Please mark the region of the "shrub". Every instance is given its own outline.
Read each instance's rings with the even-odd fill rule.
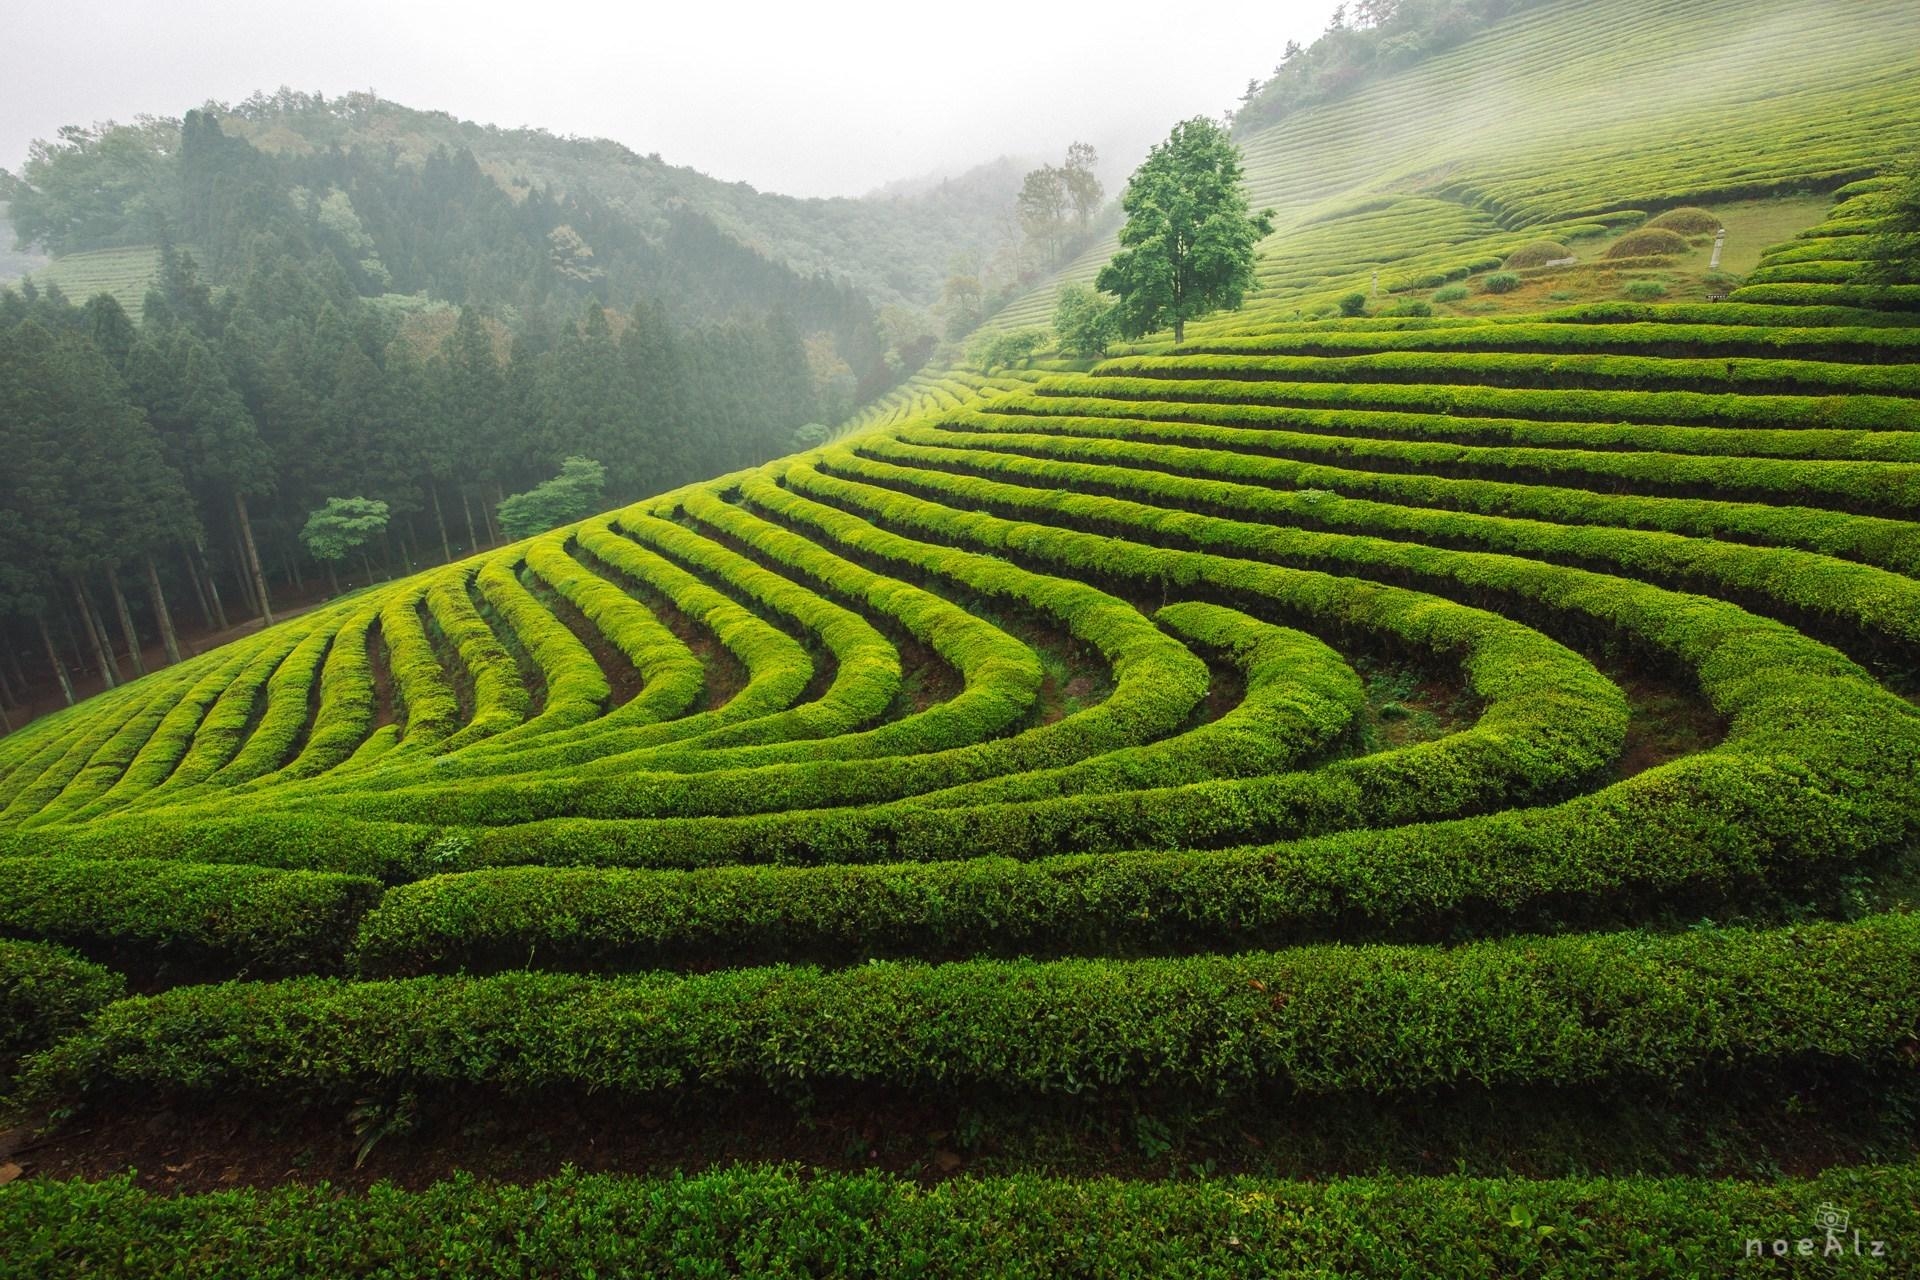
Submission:
[[[1432,301],[1436,303],[1450,303],[1459,301],[1469,296],[1469,289],[1464,285],[1455,283],[1447,285],[1435,291],[1432,296]]]
[[[82,1029],[22,1066],[23,1099],[41,1103],[147,1090],[329,1100],[393,1086],[605,1089],[638,1095],[690,1087],[885,1086],[926,1092],[978,1086],[1037,1096],[1176,1088],[1224,1099],[1274,1087],[1310,1097],[1359,1089],[1392,1095],[1460,1084],[1585,1088],[1612,1083],[1678,1088],[1712,1070],[1781,1068],[1814,1057],[1871,1071],[1901,1063],[1920,1015],[1920,916],[1886,913],[1851,922],[1770,929],[1520,937],[1452,946],[1311,946],[1270,953],[1149,960],[878,962],[843,970],[785,967],[605,978],[533,973],[360,982],[325,979],[183,987],[106,1006]]]
[[[1356,317],[1364,315],[1368,299],[1364,293],[1354,292],[1340,298],[1337,305],[1340,313],[1344,316],[1351,317]]]
[[[30,1177],[0,1190],[0,1230],[20,1275],[45,1279],[136,1274],[173,1280],[215,1276],[366,1276],[418,1280],[455,1273],[481,1280],[547,1276],[751,1276],[782,1280],[816,1276],[1100,1276],[1108,1280],[1252,1280],[1256,1277],[1490,1275],[1566,1280],[1661,1280],[1675,1276],[1870,1274],[1869,1258],[1812,1258],[1739,1266],[1743,1240],[1775,1240],[1815,1204],[1845,1205],[1870,1240],[1889,1236],[1891,1250],[1908,1244],[1920,1194],[1920,1164],[1827,1169],[1813,1177],[1748,1182],[1681,1177],[1498,1178],[1375,1176],[1303,1181],[1210,1177],[1134,1180],[1011,1174],[929,1181],[880,1173],[738,1166],[646,1178],[573,1171],[522,1186],[459,1175],[412,1192],[384,1183],[356,1195],[301,1183],[182,1196],[140,1189],[131,1174],[98,1182]]]
[[[336,968],[364,912],[380,897],[381,886],[373,880],[341,875],[234,865],[215,866],[147,859],[84,859],[48,855],[0,859],[0,930],[104,950],[145,964],[175,959],[197,965],[282,972]]]
[[[1417,300],[1400,302],[1380,314],[1391,317],[1429,317],[1433,315],[1433,309],[1428,302]]]
[[[1675,231],[1659,228],[1648,227],[1631,232],[1610,244],[1605,250],[1603,256],[1608,259],[1621,259],[1682,254],[1688,251],[1690,247],[1686,237]]]
[[[1480,287],[1483,292],[1491,294],[1507,294],[1519,288],[1522,282],[1520,276],[1512,272],[1502,271],[1488,275],[1481,280]]]
[[[125,994],[122,977],[59,946],[42,943],[0,940],[0,1086],[6,1083],[19,1056],[37,1050],[78,1029],[89,1014]]]
[[[1647,280],[1636,280],[1628,283],[1624,291],[1627,297],[1636,301],[1654,301],[1667,296],[1668,291],[1665,285],[1657,281]]]
[[[1573,256],[1572,251],[1565,245],[1557,241],[1541,239],[1527,243],[1512,252],[1503,263],[1505,269],[1514,270],[1538,267]]]
[[[1669,230],[1685,236],[1691,236],[1714,233],[1722,227],[1722,222],[1716,215],[1705,209],[1689,206],[1684,206],[1670,210],[1651,219],[1645,224],[1647,228]]]

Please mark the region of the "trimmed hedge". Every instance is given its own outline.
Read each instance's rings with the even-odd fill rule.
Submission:
[[[152,859],[79,859],[50,855],[0,858],[0,933],[56,940],[151,964],[172,960],[223,969],[276,973],[337,969],[362,916],[380,898],[381,884],[371,879],[316,872],[275,870],[242,865],[204,865]]]
[[[313,978],[181,988],[107,1005],[84,1028],[22,1066],[23,1098],[67,1102],[132,1090],[336,1100],[388,1088],[489,1084],[515,1091],[576,1087],[639,1094],[692,1087],[889,1086],[918,1091],[982,1087],[1035,1095],[1170,1089],[1223,1098],[1269,1089],[1301,1098],[1355,1090],[1392,1095],[1453,1085],[1584,1088],[1607,1084],[1681,1088],[1727,1070],[1839,1066],[1881,1071],[1907,1064],[1920,1011],[1920,916],[1880,915],[1854,922],[1769,929],[1524,937],[1445,948],[1359,946],[1161,960],[968,961],[932,966],[878,962],[839,971],[784,967],[612,978],[532,973],[365,982]]]
[[[567,1172],[526,1186],[483,1183],[461,1174],[413,1193],[383,1183],[360,1195],[298,1185],[175,1197],[139,1191],[131,1175],[98,1183],[28,1179],[0,1189],[0,1228],[20,1274],[47,1280],[137,1273],[155,1280],[242,1276],[263,1280],[358,1275],[410,1280],[445,1277],[740,1275],[776,1280],[988,1276],[1016,1280],[1266,1279],[1334,1275],[1397,1280],[1490,1276],[1551,1280],[1729,1280],[1753,1274],[1850,1277],[1882,1275],[1909,1255],[1920,1219],[1920,1165],[1832,1169],[1810,1178],[1755,1182],[1675,1178],[1476,1179],[1374,1176],[1302,1182],[1244,1178],[1146,1182],[1019,1175],[948,1180],[931,1186],[882,1174],[740,1166],[652,1179]],[[1845,1205],[1862,1236],[1862,1253],[1827,1257],[1817,1209]],[[1872,1257],[1874,1240],[1883,1241],[1894,1262]]]
[[[125,995],[125,982],[120,976],[57,945],[0,939],[0,1089],[8,1084],[18,1059],[78,1030],[90,1014]],[[11,1238],[1,1231],[0,1238]]]

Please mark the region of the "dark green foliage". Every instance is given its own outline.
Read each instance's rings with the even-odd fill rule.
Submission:
[[[1121,202],[1128,218],[1118,237],[1122,250],[1099,272],[1095,287],[1118,298],[1113,314],[1116,333],[1136,337],[1171,325],[1176,342],[1183,339],[1186,321],[1216,310],[1237,308],[1253,284],[1254,245],[1272,230],[1272,211],[1251,215],[1243,187],[1241,157],[1224,128],[1204,116],[1179,123],[1165,142],[1156,145],[1132,176]]]
[[[1097,291],[1083,284],[1071,283],[1061,286],[1052,323],[1062,351],[1069,355],[1085,358],[1104,355],[1112,337],[1112,302]]]
[[[1104,1090],[1180,1089],[1220,1098],[1270,1088],[1301,1096],[1356,1090],[1393,1094],[1463,1083],[1581,1088],[1610,1081],[1676,1087],[1711,1069],[1780,1067],[1815,1059],[1873,1069],[1900,1062],[1920,1013],[1920,917],[1895,916],[1757,932],[1698,930],[1668,938],[1629,934],[1514,939],[1442,949],[1313,946],[1268,954],[1144,961],[964,962],[935,966],[878,962],[848,970],[746,969],[686,977],[650,975],[608,979],[532,973],[351,983],[321,979],[185,988],[108,1005],[87,1027],[23,1067],[24,1090],[37,1099],[77,1099],[133,1089],[347,1098],[400,1080],[421,1088],[483,1082],[518,1091],[567,1086],[644,1093],[687,1086],[884,1085],[922,1091],[981,1086],[1042,1095]]]
[[[1310,1183],[1228,1178],[1137,1182],[1017,1176],[954,1179],[930,1185],[882,1174],[734,1167],[656,1180],[573,1173],[526,1185],[482,1183],[463,1174],[414,1193],[382,1183],[362,1196],[302,1185],[176,1197],[137,1190],[131,1176],[97,1183],[29,1179],[0,1190],[0,1226],[23,1272],[45,1280],[111,1274],[131,1264],[155,1280],[241,1274],[266,1280],[373,1274],[397,1280],[431,1277],[632,1276],[690,1273],[786,1278],[968,1276],[1223,1280],[1335,1274],[1426,1280],[1436,1276],[1524,1276],[1541,1280],[1729,1280],[1750,1274],[1857,1277],[1890,1274],[1871,1253],[1875,1239],[1896,1251],[1920,1228],[1920,1175],[1912,1165],[1835,1170],[1774,1183],[1643,1178],[1594,1179],[1342,1178]],[[1827,1256],[1794,1254],[1799,1238],[1825,1244],[1813,1207],[1845,1205],[1863,1240],[1862,1253]],[[1786,1256],[1746,1260],[1749,1240],[1765,1250],[1785,1238]]]
[[[38,1050],[77,1030],[91,1013],[124,995],[125,983],[119,975],[87,961],[64,948],[44,943],[0,940],[0,1090],[10,1084],[13,1069],[21,1056]]]
[[[228,971],[280,973],[335,969],[362,915],[380,897],[378,882],[340,875],[238,866],[209,866],[139,859],[92,860],[47,855],[0,859],[0,933],[50,939],[107,953],[125,962],[154,966],[169,962]]]
[[[523,538],[582,518],[598,508],[605,478],[605,468],[593,459],[577,456],[566,458],[558,475],[527,492],[513,495],[499,505],[499,516],[502,528],[509,538]]]
[[[1341,315],[1349,317],[1356,317],[1365,313],[1367,302],[1367,296],[1359,291],[1342,296],[1337,304]]]

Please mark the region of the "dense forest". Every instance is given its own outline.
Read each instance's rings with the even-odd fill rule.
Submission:
[[[116,679],[115,641],[136,665],[140,634],[174,643],[168,614],[190,600],[208,630],[269,611],[276,593],[306,591],[314,571],[297,536],[309,513],[335,496],[378,498],[393,512],[379,564],[389,574],[494,541],[493,508],[503,494],[547,478],[568,455],[588,455],[606,465],[609,500],[632,498],[783,453],[816,408],[806,342],[786,313],[679,330],[648,303],[615,314],[588,300],[579,315],[556,325],[535,311],[515,336],[478,307],[462,307],[425,350],[400,316],[359,300],[336,273],[314,273],[292,258],[263,259],[217,296],[197,275],[191,255],[169,248],[160,285],[150,293],[138,325],[106,294],[78,307],[51,289],[0,292],[0,448],[9,460],[0,483],[0,613],[14,694],[30,683],[18,653],[30,647],[64,687],[72,663]]]
[[[803,424],[838,419],[918,369],[933,349],[932,318],[901,307],[880,309],[844,278],[803,273],[741,242],[688,201],[668,201],[647,221],[591,191],[499,182],[469,150],[438,147],[421,155],[367,145],[263,148],[230,131],[211,109],[171,120],[64,130],[0,190],[20,243],[60,254],[154,245],[159,276],[139,306],[123,307],[109,295],[71,299],[30,279],[0,293],[0,350],[9,402],[0,443],[14,461],[0,487],[0,608],[11,688],[67,686],[66,666],[94,669],[108,685],[121,675],[105,618],[134,666],[142,637],[174,647],[168,602],[190,601],[209,631],[270,610],[276,595],[303,596],[316,569],[298,536],[310,513],[337,497],[382,501],[392,515],[378,563],[388,573],[495,540],[494,508],[505,495],[552,477],[566,457],[589,457],[605,467],[607,501],[628,500],[785,453]],[[17,652],[56,668],[28,678]]]

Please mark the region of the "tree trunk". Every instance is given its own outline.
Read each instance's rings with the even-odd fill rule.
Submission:
[[[430,483],[429,488],[433,501],[433,509],[445,556],[445,562],[451,564],[454,558],[437,486]]]
[[[257,595],[260,614],[265,624],[270,626],[274,623],[266,581],[251,528],[249,516],[244,496],[237,492],[234,496],[235,509],[247,558],[247,564],[251,571],[253,584]]]
[[[14,730],[11,719],[7,712],[4,701],[0,701],[0,731],[9,734]]]
[[[468,492],[464,486],[460,489],[469,541],[469,553],[477,552],[480,548],[473,517],[472,506]]]
[[[231,531],[231,549],[236,563],[236,580],[239,584],[246,612],[259,616],[262,611],[252,569],[252,561],[236,518]]]
[[[188,571],[187,575],[207,630],[214,630],[214,619],[200,575],[195,564],[192,551],[183,543],[181,549],[183,561]]]
[[[72,615],[62,610],[60,615],[67,649],[72,653],[72,668],[76,673],[88,670],[85,647],[74,629]]]
[[[98,636],[100,646],[104,651],[111,671],[113,685],[117,686],[126,682],[105,616],[83,585],[82,591],[89,614],[94,634]]]
[[[501,540],[501,536],[495,516],[495,512],[499,503],[503,502],[505,497],[500,485],[496,482],[495,489],[495,498],[493,504],[483,504],[490,540],[490,545],[497,545]]]
[[[20,690],[20,696],[23,701],[26,697],[29,684],[20,657],[18,649],[9,647],[7,654],[8,662],[16,689]]]
[[[1173,324],[1174,339],[1176,344],[1184,341],[1184,321],[1180,319],[1176,319]]]
[[[177,636],[154,560],[148,555],[145,564],[147,583],[163,645],[169,664],[177,664],[182,660]]]
[[[297,548],[284,554],[283,561],[289,576],[292,580],[297,593],[304,594],[304,579],[301,567],[302,554]]]
[[[216,580],[206,560],[203,546],[196,540],[195,549],[198,560],[199,575],[211,604],[214,617],[220,630],[225,632],[230,626],[218,588]]]
[[[364,543],[361,548],[361,554],[367,585],[371,586],[374,581],[374,577],[369,557]]]
[[[60,658],[47,625],[44,610],[36,615],[41,637],[45,646],[48,658],[63,694],[66,705],[71,706],[76,702],[74,689],[66,669]]]
[[[123,592],[117,579],[117,569],[109,568],[108,575],[111,596],[128,650],[129,663],[136,678],[146,674],[137,631],[135,627]]]
[[[331,595],[337,597],[340,593],[340,588],[335,567],[334,561],[329,559],[324,561]]]
[[[83,630],[101,674],[105,689],[112,689],[120,683],[116,666],[112,662],[110,652],[103,642],[102,632],[97,626],[93,611],[78,575],[71,575],[70,582],[73,598],[80,617]]]

